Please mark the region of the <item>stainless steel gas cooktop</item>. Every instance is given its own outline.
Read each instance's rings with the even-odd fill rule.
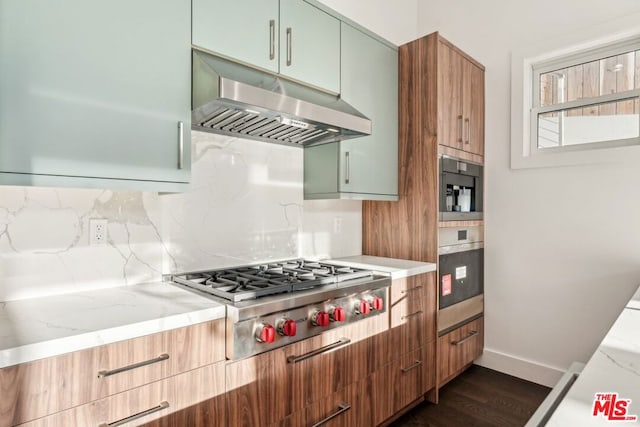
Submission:
[[[227,359],[239,359],[274,349],[361,320],[386,312],[390,278],[363,269],[334,265],[330,263],[298,259],[286,261],[173,275],[170,279],[175,283],[205,293],[226,304],[227,310],[226,325]]]

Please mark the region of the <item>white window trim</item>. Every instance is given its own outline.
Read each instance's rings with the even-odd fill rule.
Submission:
[[[541,42],[521,50],[513,51],[511,59],[511,165],[512,169],[574,165],[621,161],[632,156],[640,161],[640,143],[637,139],[614,141],[553,148],[537,149],[537,144],[531,144],[536,133],[532,131],[532,125],[537,126],[537,119],[532,121],[533,114],[532,109],[536,106],[533,94],[539,95],[533,88],[534,74],[558,69],[558,63],[565,65],[568,60],[576,63],[587,62],[592,58],[597,59],[600,51],[615,48],[628,51],[630,46],[640,45],[640,14],[634,14],[598,27],[589,28],[578,34]],[[562,109],[575,103],[574,108],[592,103],[595,98],[602,103],[602,96],[591,99],[583,99],[562,105]],[[622,97],[626,99],[631,94],[639,91],[622,92]],[[625,32],[620,32],[620,28],[627,28]],[[557,104],[552,110],[558,110]]]

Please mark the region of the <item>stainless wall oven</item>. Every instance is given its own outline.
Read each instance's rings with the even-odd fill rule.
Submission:
[[[483,166],[481,165],[442,155],[439,160],[440,186],[439,193],[440,221],[459,220],[478,220],[483,218]]]
[[[484,309],[484,255],[483,232],[482,226],[474,226],[470,227],[453,227],[439,228],[439,303],[438,327],[440,335],[481,315]]]

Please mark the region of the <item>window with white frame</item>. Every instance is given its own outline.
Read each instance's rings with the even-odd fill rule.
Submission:
[[[640,37],[534,63],[530,75],[532,91],[530,117],[530,154],[549,153],[640,144]]]

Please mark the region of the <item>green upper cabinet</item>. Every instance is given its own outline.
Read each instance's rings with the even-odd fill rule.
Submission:
[[[279,0],[192,0],[193,8],[193,25],[192,44],[231,58],[277,73],[279,61],[278,37],[279,9]]]
[[[305,2],[298,0],[280,0],[280,73],[287,76],[336,93],[340,93],[340,21],[324,12]]]
[[[397,200],[398,196],[398,61],[397,50],[390,47],[345,23],[341,23],[341,98],[372,120],[372,135],[324,145],[304,148],[304,190],[306,199],[319,199],[334,198],[374,200]]]
[[[89,1],[85,0],[0,0],[0,183],[24,185],[53,185],[105,187],[173,191],[182,190],[190,178],[190,19],[190,0]]]
[[[193,0],[193,27],[192,44],[198,47],[274,73],[279,73],[290,78],[336,93],[340,93],[340,21],[317,8],[301,0]]]

